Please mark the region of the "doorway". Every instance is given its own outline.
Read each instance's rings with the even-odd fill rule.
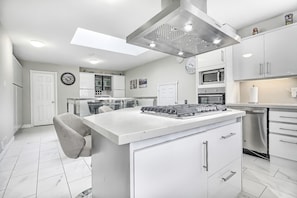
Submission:
[[[57,113],[57,72],[50,72],[38,71],[30,70],[30,79],[31,101],[31,122],[33,126],[36,126],[53,124],[53,118]]]

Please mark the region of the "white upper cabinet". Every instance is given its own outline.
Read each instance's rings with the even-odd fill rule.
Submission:
[[[112,78],[112,96],[118,98],[126,97],[125,96],[125,76],[117,75],[113,75]]]
[[[240,80],[257,79],[279,77],[283,77],[288,76],[297,75],[297,57],[295,52],[297,51],[297,25],[295,24],[288,26],[284,27],[259,35],[244,39],[242,41],[240,44],[233,46],[234,58],[234,76],[235,80]]]
[[[281,29],[282,30],[272,32],[265,35],[265,55],[266,63],[267,77],[287,76],[296,75],[297,73],[297,54],[296,56],[297,48],[297,24],[289,27]]]
[[[225,64],[226,57],[225,52],[225,48],[220,49],[216,50],[206,53],[202,54],[197,56],[197,66],[198,70],[207,67],[214,67],[220,65]]]
[[[235,80],[248,79],[252,79],[259,78],[263,77],[264,71],[263,72],[264,66],[264,40],[263,36],[257,36],[259,37],[254,37],[244,40],[239,44],[235,45],[233,48],[233,53],[234,61],[233,63],[235,76],[234,78]]]
[[[115,89],[125,89],[125,76],[115,75],[113,75],[112,78],[112,87],[113,91]]]
[[[95,87],[95,74],[93,73],[80,72],[80,89],[94,89]]]

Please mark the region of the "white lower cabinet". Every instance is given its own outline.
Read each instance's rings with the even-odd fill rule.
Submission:
[[[241,122],[238,122],[219,127],[214,129],[180,138],[172,138],[171,140],[135,149],[131,158],[132,168],[132,175],[133,179],[131,188],[132,194],[131,198],[179,198],[183,197],[190,198],[222,197],[234,198],[241,192],[241,155],[242,151],[241,128]],[[222,196],[221,191],[224,191]]]
[[[226,167],[219,171],[208,179],[208,198],[219,198],[217,197],[228,198],[237,197],[239,193],[241,190],[241,158],[239,158]]]
[[[270,153],[271,155],[283,158],[290,160],[297,161],[297,137],[293,137],[289,136],[274,134],[270,134]]]
[[[280,158],[283,160],[295,161],[293,162],[297,164],[297,152],[296,154],[297,146],[297,122],[296,124],[297,116],[297,111],[289,110],[285,110],[273,109],[269,111],[269,148],[270,155],[273,159],[275,157]]]
[[[134,173],[135,193],[135,197],[140,198],[162,198],[166,197],[175,198],[188,197],[186,198],[206,197],[206,183],[204,182],[206,179],[206,172],[204,171],[202,162],[203,156],[203,137],[200,135],[193,135],[193,136],[182,138],[172,141],[159,144],[154,146],[139,150],[134,153]]]
[[[208,176],[212,175],[223,167],[229,164],[233,161],[239,158],[241,158],[242,154],[242,149],[240,149],[242,147],[242,143],[241,126],[238,122],[237,124],[234,124],[219,128],[211,130],[207,132],[207,136],[209,141],[208,143],[209,165]],[[238,149],[234,149],[234,148],[238,148]]]

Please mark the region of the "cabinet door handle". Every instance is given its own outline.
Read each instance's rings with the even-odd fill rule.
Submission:
[[[280,118],[284,118],[297,119],[297,117],[284,116],[280,116]]]
[[[266,64],[266,68],[267,72],[265,73],[270,74],[271,74],[271,66],[270,62],[267,62]]]
[[[203,165],[203,168],[207,169],[205,170],[208,171],[208,141],[206,141],[202,143],[205,145],[205,165]]]
[[[292,142],[284,140],[279,140],[280,142],[292,144],[297,144],[297,142]]]
[[[229,180],[231,178],[237,173],[233,171],[230,171],[231,174],[228,176],[224,178],[221,179],[225,182]]]
[[[226,139],[231,137],[232,136],[237,135],[234,133],[230,133],[230,134],[225,136],[221,136],[221,139]]]
[[[259,74],[262,75],[263,73],[263,64],[260,63],[259,66]]]
[[[224,62],[224,52],[225,51],[221,50],[221,61]]]
[[[278,128],[281,130],[291,131],[295,131],[296,133],[297,130],[295,129],[290,129],[282,128]]]

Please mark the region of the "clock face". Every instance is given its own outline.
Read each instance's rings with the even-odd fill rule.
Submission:
[[[75,83],[75,77],[72,73],[66,72],[61,75],[61,79],[62,83],[64,83],[66,85],[71,85]]]
[[[187,73],[192,74],[194,74],[196,71],[196,59],[193,57],[192,57],[188,59],[185,65],[185,70],[186,68]]]

